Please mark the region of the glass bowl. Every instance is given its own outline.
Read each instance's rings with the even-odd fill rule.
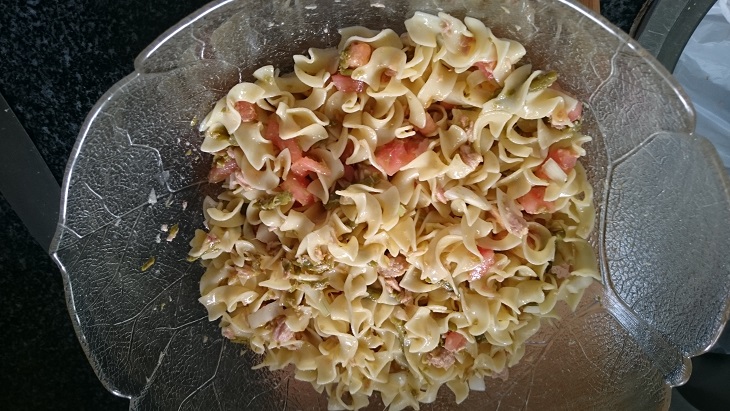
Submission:
[[[472,392],[461,406],[465,409],[666,409],[671,387],[688,380],[692,357],[712,346],[728,317],[730,289],[730,185],[714,149],[704,138],[693,135],[694,117],[690,102],[670,75],[635,42],[602,18],[571,2],[514,0],[286,1],[223,0],[211,3],[166,32],[137,58],[134,72],[115,85],[98,102],[83,125],[65,174],[61,214],[52,252],[64,275],[68,306],[80,340],[97,375],[111,392],[131,399],[131,409],[325,409],[327,401],[307,384],[294,380],[291,371],[250,370],[261,359],[243,346],[228,342],[197,301],[201,265],[187,261],[188,241],[202,224],[201,200],[216,189],[205,183],[211,159],[197,150],[202,138],[196,125],[227,90],[264,64],[273,64],[285,71],[292,69],[291,56],[312,47],[336,46],[339,28],[355,25],[404,32],[404,20],[417,11],[481,18],[498,35],[522,42],[534,67],[560,71],[563,87],[586,103],[583,133],[593,136],[586,167],[595,191],[598,221],[591,241],[598,258],[603,281],[590,287],[575,313],[564,308],[560,321],[544,322],[541,331],[528,342],[527,353],[506,380],[488,380],[486,392]],[[444,388],[435,402],[424,409],[455,409],[454,397]],[[180,227],[177,238],[167,242],[163,225]],[[383,409],[379,398],[371,398],[371,409]],[[154,263],[147,271],[141,268],[154,257]]]

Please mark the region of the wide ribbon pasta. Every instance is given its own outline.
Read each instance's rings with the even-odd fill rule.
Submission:
[[[210,320],[220,320],[223,336],[266,356],[259,366],[277,370],[293,364],[295,377],[328,394],[330,410],[363,408],[376,392],[393,411],[434,401],[440,387],[446,385],[461,403],[472,390],[485,390],[485,378],[504,378],[525,352],[525,342],[539,330],[541,318],[552,318],[557,303],[564,300],[573,309],[590,283],[599,278],[589,238],[595,217],[592,190],[578,158],[586,154],[582,146],[591,140],[579,132],[582,104],[557,85],[557,74],[518,64],[526,49],[515,41],[497,38],[481,21],[467,17],[462,21],[443,13],[436,16],[418,12],[404,23],[408,31],[400,36],[391,30],[374,31],[361,27],[344,28],[337,49],[311,49],[293,58],[293,73],[282,75],[271,65],[255,70],[252,81],[236,85],[216,104],[203,122],[201,150],[214,155],[209,181],[220,184],[224,192],[203,202],[206,230],[196,230],[189,255],[207,267],[200,281],[201,303],[207,308]]]

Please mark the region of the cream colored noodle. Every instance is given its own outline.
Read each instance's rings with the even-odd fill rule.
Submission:
[[[338,49],[310,49],[306,55],[294,56],[294,72],[283,76],[271,65],[256,70],[253,81],[238,84],[218,102],[200,126],[205,135],[201,150],[215,155],[213,171],[229,169],[221,178],[222,194],[203,203],[206,230],[197,230],[189,255],[207,267],[199,285],[211,321],[219,320],[224,336],[266,356],[260,366],[276,370],[292,365],[296,376],[329,395],[329,409],[359,409],[377,392],[392,411],[434,401],[440,386],[446,385],[461,403],[472,390],[485,390],[485,378],[504,378],[524,354],[526,341],[538,330],[542,318],[551,317],[559,300],[575,307],[584,291],[598,276],[592,248],[586,240],[594,225],[593,193],[581,164],[564,164],[585,154],[582,145],[591,140],[577,130],[580,103],[550,80],[553,75],[519,62],[526,50],[517,42],[498,38],[478,19],[417,13],[406,22],[407,33],[399,35],[388,29],[378,32],[359,27],[345,28]],[[380,151],[395,142],[419,142],[418,154],[388,177]],[[291,142],[322,169],[299,171],[301,186],[313,201],[303,207],[287,184],[297,172],[298,155]],[[347,68],[348,52],[365,44],[371,52],[366,62]],[[338,70],[363,86],[362,91],[342,91],[334,80]],[[242,118],[241,101],[255,112],[255,118]],[[270,122],[278,124],[278,143],[269,136]]]

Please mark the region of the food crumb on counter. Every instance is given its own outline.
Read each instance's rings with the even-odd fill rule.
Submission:
[[[142,272],[146,271],[155,264],[155,258],[156,257],[152,256],[141,266],[141,270]]]

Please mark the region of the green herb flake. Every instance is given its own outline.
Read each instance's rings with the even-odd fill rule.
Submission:
[[[540,74],[535,77],[530,84],[529,89],[530,92],[534,92],[539,91],[545,89],[549,87],[557,80],[558,76],[557,72],[553,71],[548,71]]]
[[[349,66],[348,61],[350,57],[349,47],[340,53],[339,62],[339,72],[344,75],[351,75],[353,70],[349,68]]]
[[[192,155],[192,151],[193,150],[189,149],[185,152],[185,156],[189,156]]]
[[[215,139],[222,140],[227,140],[231,137],[230,136],[226,129],[222,128],[220,128],[210,131],[210,136]]]
[[[289,192],[283,192],[273,195],[267,196],[259,200],[259,205],[262,210],[271,210],[276,208],[280,206],[286,205],[292,202],[292,194]]]
[[[382,294],[382,290],[373,288],[374,287],[369,286],[366,288],[367,294],[366,298],[373,301],[378,301],[380,298]]]
[[[305,256],[301,256],[296,260],[290,263],[307,273],[321,274],[331,269],[332,269],[333,263],[330,259],[326,260],[321,263],[316,263],[312,261],[309,257]]]
[[[375,187],[380,181],[380,177],[376,175],[371,174],[367,174],[360,182],[359,180],[359,184],[366,185],[366,186]]]
[[[329,198],[328,202],[323,207],[327,210],[331,210],[336,208],[340,206],[340,200],[341,196],[336,194],[332,194]]]
[[[148,270],[150,268],[155,264],[155,258],[156,257],[152,256],[141,266],[141,271],[144,272]]]

